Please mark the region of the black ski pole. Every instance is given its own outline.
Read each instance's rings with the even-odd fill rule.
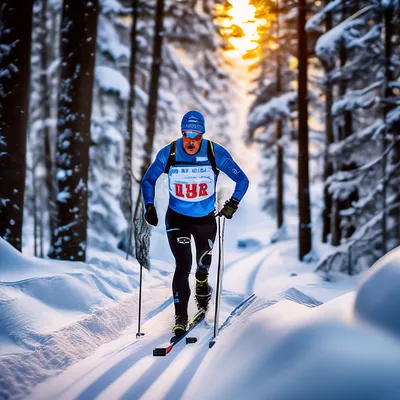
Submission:
[[[140,276],[139,295],[139,305],[138,310],[139,308],[138,317],[138,331],[136,334],[136,338],[141,338],[139,337],[144,336],[144,333],[141,333],[141,314],[142,296],[142,270],[143,268],[141,264],[140,266]]]
[[[135,248],[135,252],[136,258],[139,263],[140,267],[139,290],[138,318],[138,331],[136,334],[136,338],[139,338],[145,334],[141,332],[141,316],[142,296],[142,292],[143,270],[143,266],[141,261],[139,256],[138,258],[138,252],[139,250],[137,244],[137,238],[139,234],[138,229],[139,231],[138,224],[144,222],[142,221],[139,222],[138,218],[138,214],[143,210],[139,207],[143,204],[140,200],[142,190],[140,185],[138,196],[135,208],[133,220],[134,222]]]
[[[218,268],[217,273],[217,281],[216,294],[215,305],[214,328],[214,336],[213,340],[209,344],[209,349],[215,344],[215,340],[218,334],[219,314],[220,308],[220,304],[222,285],[222,278],[224,263],[223,243],[224,235],[225,222],[225,218],[219,215],[218,220],[218,226],[219,248]],[[223,220],[221,228],[221,220]]]

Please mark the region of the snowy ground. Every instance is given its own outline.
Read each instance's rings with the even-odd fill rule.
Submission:
[[[316,265],[305,265],[295,262],[296,249],[295,240],[269,245],[260,241],[260,245],[240,250],[233,244],[241,223],[238,217],[236,224],[232,221],[227,222],[227,251],[222,302],[221,322],[225,320],[233,309],[246,297],[254,293],[258,296],[243,313],[232,320],[230,326],[223,330],[214,348],[209,351],[207,346],[211,334],[212,312],[207,319],[210,325],[197,330],[200,339],[197,344],[174,352],[164,359],[152,357],[152,350],[168,341],[173,320],[173,307],[169,288],[173,271],[172,264],[154,259],[152,272],[145,276],[144,308],[146,316],[142,330],[146,335],[139,340],[135,339],[137,306],[137,265],[109,255],[98,255],[90,260],[94,264],[84,264],[36,260],[22,257],[7,244],[1,240],[1,253],[6,255],[1,261],[1,309],[2,333],[0,366],[2,394],[6,397],[9,392],[16,398],[24,395],[40,381],[51,376],[33,390],[32,398],[43,399],[64,398],[139,398],[142,394],[146,398],[178,398],[183,393],[202,364],[212,354],[224,349],[226,340],[249,323],[254,316],[274,308],[274,304],[293,302],[311,307],[347,292],[354,285],[345,279],[339,284],[328,283],[312,272]],[[293,315],[290,307],[276,320],[298,319],[298,309]],[[215,261],[210,274],[215,277]],[[243,237],[248,238],[249,233],[243,230]]]
[[[136,340],[139,265],[133,260],[124,261],[124,254],[100,252],[90,249],[87,263],[58,262],[22,256],[0,238],[0,398],[59,399],[178,399],[203,399],[240,398],[285,400],[340,399],[381,399],[394,400],[400,398],[400,386],[397,376],[400,366],[400,260],[400,251],[393,251],[368,274],[350,278],[342,275],[327,277],[314,273],[316,262],[300,263],[297,259],[297,221],[289,216],[286,234],[280,242],[270,244],[275,225],[260,209],[257,181],[258,167],[257,152],[236,140],[233,145],[236,157],[250,178],[252,185],[234,218],[226,222],[225,243],[225,263],[220,321],[223,326],[214,348],[207,348],[212,335],[213,309],[195,332],[199,342],[189,345],[180,342],[167,357],[152,357],[152,350],[169,341],[173,319],[173,307],[170,289],[173,271],[173,263],[162,222],[152,233],[152,270],[144,273],[143,313],[142,338]],[[161,216],[166,209],[162,179],[159,184],[157,206]],[[243,131],[243,123],[248,104],[245,100],[238,109],[238,134]],[[233,184],[222,178],[222,201],[229,197]],[[216,249],[210,275],[215,287],[217,253]],[[323,258],[330,248],[316,245],[315,254]],[[254,294],[245,306],[233,312],[237,306]],[[287,188],[288,195],[295,197],[296,187]],[[189,311],[194,312],[196,306],[191,302]]]
[[[212,350],[207,347],[212,335],[212,314],[197,330],[198,343],[191,345],[180,344],[165,358],[152,357],[152,350],[169,341],[174,308],[168,291],[173,267],[165,262],[155,260],[153,271],[145,279],[144,305],[146,317],[142,330],[146,336],[136,340],[136,311],[137,301],[135,264],[111,273],[121,277],[109,281],[104,269],[84,264],[44,262],[23,258],[1,240],[1,273],[1,309],[2,333],[0,367],[1,398],[62,399],[97,399],[256,398],[281,399],[397,399],[400,391],[397,375],[400,365],[400,315],[398,304],[400,289],[400,251],[393,251],[369,273],[351,280],[339,275],[328,281],[312,272],[315,265],[297,263],[295,240],[241,250],[232,247],[225,267],[221,322],[226,320],[233,309],[251,293],[256,295],[248,307],[229,319]],[[232,234],[241,228],[230,221]],[[135,277],[124,287],[125,275]],[[356,280],[360,280],[358,292],[352,291]],[[233,242],[227,225],[227,244]],[[76,278],[67,290],[63,285]]]

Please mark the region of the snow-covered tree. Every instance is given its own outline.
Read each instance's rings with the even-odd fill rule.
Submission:
[[[34,254],[42,256],[45,254],[45,245],[48,241],[48,237],[55,229],[55,193],[56,189],[54,167],[57,103],[58,77],[58,47],[53,44],[57,42],[59,27],[59,16],[61,3],[49,0],[42,0],[34,3],[33,16],[31,69],[32,67],[31,81],[29,123],[29,133],[27,155],[26,202],[25,200],[26,223],[25,228],[30,227],[30,216],[33,220],[33,232],[28,228],[25,233],[34,237]]]
[[[129,178],[132,182],[133,200],[137,197],[146,137],[147,112],[151,74],[153,33],[156,3],[143,0],[137,0],[136,47],[131,39],[133,16],[133,0],[100,0],[96,61],[94,78],[92,124],[90,141],[88,229],[89,244],[110,250],[119,247],[128,251],[127,240],[132,220],[129,215]],[[229,130],[234,121],[230,107],[231,91],[221,52],[223,41],[214,22],[213,1],[169,1],[165,2],[162,64],[153,154],[179,134],[179,121],[184,112],[191,108],[198,108],[206,115],[210,136],[217,135],[219,140],[229,144]],[[34,99],[30,121],[31,137],[28,150],[29,172],[35,164],[36,187],[48,186],[47,179],[52,175],[48,164],[45,126],[49,128],[51,153],[55,154],[56,136],[57,94],[60,70],[58,41],[62,6],[62,0],[47,0],[47,30],[51,33],[48,37],[48,66],[44,74],[41,66],[43,29],[41,20],[44,1],[37,2],[34,53],[32,57],[34,80],[31,95]],[[39,194],[45,201],[43,213],[40,201],[34,202],[32,177],[28,174],[28,213],[33,216],[33,205],[37,204],[38,222],[44,221],[45,228],[49,225],[48,212],[51,205],[49,189],[41,190]],[[47,77],[50,92],[51,118],[46,117],[45,107],[43,74]],[[132,130],[132,149],[131,172],[126,157],[129,144],[125,142],[128,123]],[[130,65],[132,49],[136,49],[136,59],[134,71],[134,85],[131,78],[133,70]],[[135,100],[132,113],[127,111],[132,107],[130,101],[134,93]],[[49,230],[45,229],[45,243],[50,236]],[[30,219],[25,235],[31,234]],[[55,177],[53,173],[52,182],[55,187]]]
[[[277,228],[284,228],[284,176],[291,173],[285,160],[292,157],[288,144],[292,140],[296,140],[299,132],[305,132],[305,128],[309,129],[309,121],[307,115],[307,99],[313,103],[313,119],[318,120],[319,109],[318,105],[318,98],[313,86],[306,90],[307,80],[305,76],[308,67],[304,64],[313,56],[310,50],[315,39],[315,35],[300,35],[298,19],[304,9],[310,13],[315,12],[313,3],[306,4],[308,8],[300,6],[295,2],[286,2],[274,0],[254,0],[250,2],[257,8],[256,18],[265,18],[266,14],[269,18],[259,27],[260,41],[259,46],[246,57],[258,57],[259,61],[252,66],[260,72],[253,93],[256,97],[248,117],[248,140],[264,141],[266,137],[267,142],[271,143],[271,134],[276,151],[264,151],[264,157],[271,157],[275,152],[275,161],[266,159],[263,163],[265,167],[263,173],[266,182],[262,184],[268,191],[264,208],[268,204],[275,204],[276,208],[273,213],[277,220]],[[298,142],[301,147],[299,162],[301,182],[305,182],[305,188],[299,191],[302,220],[300,224],[302,233],[301,237],[306,238],[300,258],[309,252],[311,244],[309,202],[308,197],[307,172],[308,135],[301,134],[302,138]],[[302,49],[299,53],[297,46],[301,41]],[[297,73],[297,67],[301,66],[301,74]],[[298,115],[299,110],[301,115],[300,120],[296,122]],[[265,128],[265,133],[261,134],[260,128]],[[299,99],[298,95],[300,90],[303,99]],[[271,129],[273,123],[275,128]],[[304,39],[299,42],[299,38]]]
[[[58,192],[56,196],[57,214],[57,227],[52,238],[52,248],[49,255],[53,258],[75,260],[85,260],[87,241],[88,171],[89,173],[89,148],[91,127],[92,95],[96,49],[97,27],[99,8],[99,2],[91,0],[79,2],[64,0],[61,28],[61,69],[58,108],[58,128],[56,162],[56,175]]]
[[[259,27],[260,40],[258,48],[247,54],[246,58],[255,57],[256,61],[251,68],[259,70],[259,76],[256,80],[256,86],[252,93],[256,96],[248,120],[248,140],[254,140],[256,131],[261,127],[265,127],[268,131],[256,140],[265,140],[261,137],[266,137],[267,143],[272,141],[267,137],[272,135],[273,151],[268,151],[268,143],[263,154],[265,159],[263,172],[266,182],[262,184],[267,192],[265,197],[264,208],[276,216],[278,229],[284,227],[284,174],[288,169],[284,159],[284,144],[287,140],[289,125],[295,106],[297,95],[292,88],[296,77],[295,70],[291,64],[295,54],[295,49],[291,41],[294,34],[292,20],[285,3],[276,1],[264,1],[254,0],[250,3],[257,8],[256,17],[270,16],[269,20]],[[268,159],[274,154],[276,156],[274,161]],[[275,125],[274,130],[270,128],[271,124]],[[273,204],[273,209],[268,206]]]
[[[331,230],[333,245],[341,243],[350,253],[350,258],[357,260],[361,252],[374,258],[384,253],[398,243],[399,238],[396,217],[399,208],[398,187],[398,154],[396,154],[399,113],[398,108],[398,93],[396,94],[396,82],[399,78],[399,47],[394,45],[399,39],[399,32],[396,23],[399,14],[398,1],[349,2],[343,1],[331,1],[309,24],[310,28],[319,24],[329,11],[335,20],[340,22],[321,37],[316,46],[316,52],[324,64],[331,67],[325,79],[338,88],[336,97],[331,108],[335,129],[333,137],[334,143],[328,144],[329,160],[332,164],[332,175],[328,177],[325,184],[333,200]]]
[[[5,0],[0,5],[0,35],[1,39],[0,52],[0,235],[17,249],[22,251],[22,235],[26,166],[26,149],[29,107],[30,69],[33,0],[24,1]]]

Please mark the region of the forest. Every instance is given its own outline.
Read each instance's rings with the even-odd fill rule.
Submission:
[[[400,172],[400,2],[393,0],[0,0],[0,399],[243,399],[306,400],[335,399],[368,400],[397,399],[400,392]]]
[[[144,267],[149,265],[150,228],[144,221],[140,182],[156,152],[175,137],[180,117],[189,108],[203,111],[212,129],[211,136],[229,146],[235,109],[230,101],[235,86],[234,62],[225,55],[245,33],[229,14],[232,4],[227,0],[142,1],[138,0],[91,0],[78,2],[70,0],[4,0],[0,9],[0,172],[0,235],[20,251],[29,246],[35,256],[84,262],[87,246],[95,246],[112,251],[117,248],[135,256]],[[298,258],[303,261],[312,256],[313,242],[329,243],[333,249],[318,267],[326,271],[333,268],[353,274],[398,245],[400,240],[399,162],[400,100],[399,4],[397,0],[297,0],[251,0],[258,36],[251,47],[241,53],[251,77],[251,88],[247,95],[251,100],[243,141],[261,156],[260,196],[263,210],[275,219],[277,231],[284,231],[288,212],[298,216]],[[286,200],[285,191],[288,178],[297,181],[297,199]],[[310,195],[312,182],[318,182],[322,199],[317,203]],[[317,162],[318,169],[311,173],[309,165]]]

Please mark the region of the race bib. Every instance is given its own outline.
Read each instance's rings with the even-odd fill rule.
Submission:
[[[215,189],[215,175],[211,166],[175,166],[170,168],[169,175],[169,190],[171,195],[177,199],[189,202],[196,202],[204,200],[214,195]]]

